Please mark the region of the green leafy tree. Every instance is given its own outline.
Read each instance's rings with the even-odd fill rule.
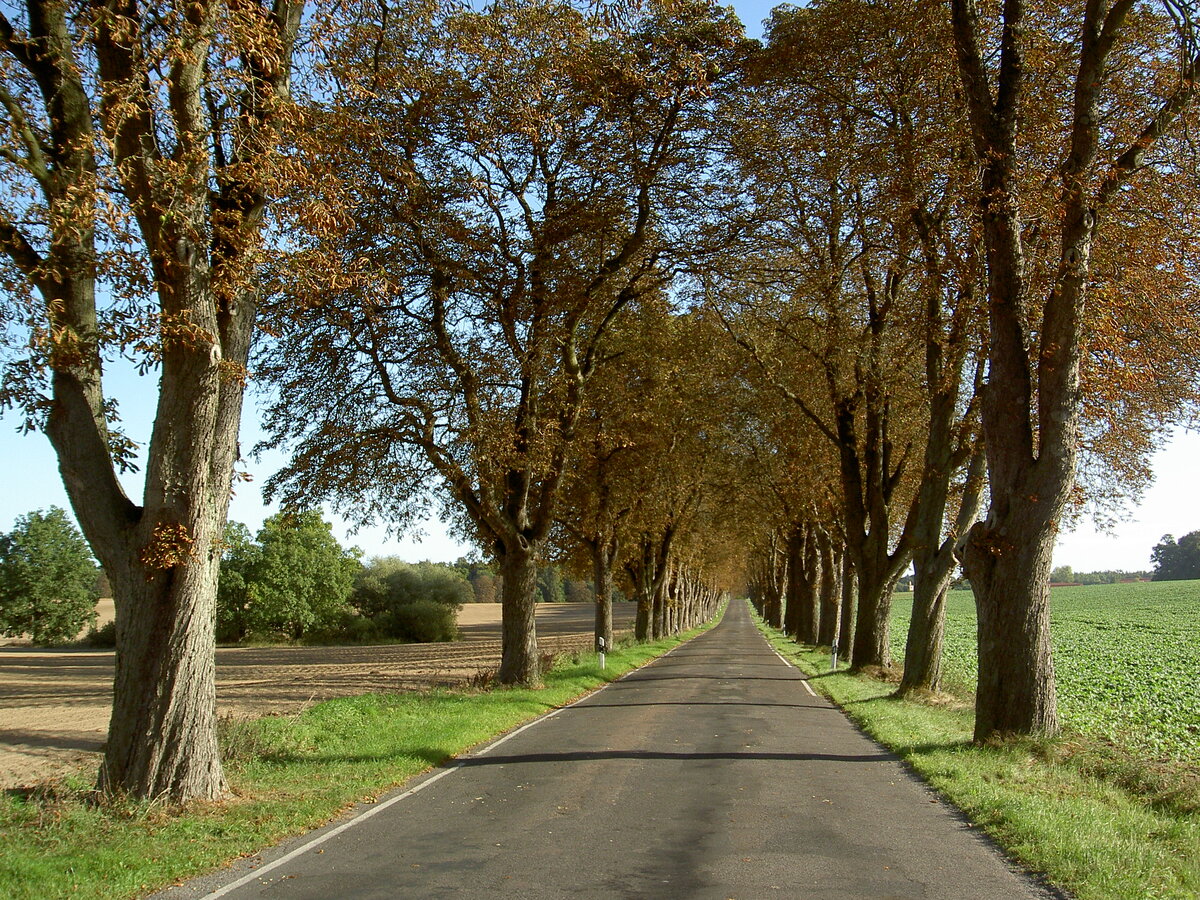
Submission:
[[[261,550],[245,524],[231,520],[226,526],[217,593],[217,641],[236,642],[244,638],[247,632],[248,581],[261,557]]]
[[[409,563],[394,557],[372,558],[361,571],[355,583],[352,604],[365,615],[375,615],[400,605],[427,600],[458,609],[465,603],[473,601],[473,592],[465,574],[453,567],[429,562]]]
[[[1200,579],[1200,531],[1194,531],[1175,541],[1172,535],[1165,535],[1153,549],[1151,556],[1154,568],[1152,580],[1157,581],[1191,580]]]
[[[537,578],[537,602],[550,603],[560,603],[566,601],[566,597],[560,571],[557,565],[539,567]]]
[[[19,518],[13,530],[0,538],[0,633],[10,636],[30,635],[34,644],[42,645],[63,643],[71,640],[95,619],[95,605],[98,598],[96,566],[83,537],[61,508],[51,507],[48,512],[36,511]]]
[[[313,630],[335,628],[345,611],[359,566],[358,552],[342,548],[317,510],[280,513],[267,519],[257,537],[257,544],[252,543],[244,526],[235,523],[226,532],[226,551],[222,561],[222,575],[218,590],[221,606],[218,623],[228,637],[239,638],[248,633],[279,633],[298,639]]]
[[[1076,579],[1072,567],[1068,566],[1061,566],[1052,570],[1048,579],[1053,583],[1073,583]]]

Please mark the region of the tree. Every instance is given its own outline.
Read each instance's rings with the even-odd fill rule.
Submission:
[[[1071,583],[1075,581],[1075,575],[1071,566],[1061,566],[1054,569],[1050,572],[1049,579],[1052,583]]]
[[[918,368],[920,306],[913,286],[918,240],[912,211],[897,204],[904,161],[888,154],[903,128],[903,96],[872,80],[893,69],[891,8],[875,4],[818,4],[810,8],[776,11],[769,46],[753,68],[750,89],[730,99],[731,154],[752,209],[744,239],[731,246],[727,262],[711,283],[730,335],[757,365],[761,379],[791,404],[796,423],[828,444],[837,468],[837,502],[846,548],[857,574],[858,610],[852,656],[855,667],[890,665],[890,598],[893,586],[913,555],[918,508],[915,503],[924,447],[931,437]],[[785,617],[785,627],[815,641],[816,532],[802,510],[794,510],[789,527],[788,593],[799,601],[795,616]],[[861,35],[867,24],[888,39],[872,42]]]
[[[113,583],[117,647],[112,714],[99,787],[141,798],[216,798],[226,790],[216,742],[213,629],[218,560],[233,474],[248,352],[256,318],[256,287],[251,277],[261,258],[261,233],[268,199],[295,169],[277,150],[290,118],[291,58],[305,4],[297,0],[87,3],[82,0],[29,0],[0,14],[0,178],[7,187],[0,203],[0,293],[7,359],[0,404],[21,409],[27,427],[44,429],[54,448],[72,508],[93,551]],[[117,473],[129,469],[135,447],[116,427],[116,402],[104,380],[107,358],[127,354],[158,373],[157,407],[140,502],[128,498]]]
[[[554,564],[539,566],[537,578],[537,602],[548,603],[559,603],[567,601],[560,569]]]
[[[248,529],[243,523],[231,521],[226,524],[223,541],[217,591],[217,613],[216,636],[218,641],[237,642],[243,639],[248,631],[247,610],[250,597],[249,582],[261,556],[261,548],[254,540]]]
[[[377,557],[370,560],[356,576],[351,603],[365,615],[372,616],[396,606],[426,600],[442,604],[457,611],[464,603],[475,602],[471,586],[466,577],[453,567],[429,562],[409,563],[395,557]]]
[[[244,574],[245,598],[242,608],[246,629],[251,632],[282,634],[297,640],[312,630],[333,628],[347,607],[355,577],[361,569],[358,550],[343,550],[318,510],[283,512],[267,518],[257,537],[258,548]]]
[[[405,520],[432,477],[441,485],[448,505],[499,566],[503,595],[503,650],[499,678],[504,683],[536,683],[540,677],[534,619],[537,564],[547,546],[589,381],[607,358],[610,329],[628,305],[666,280],[660,262],[670,230],[672,205],[700,150],[683,138],[704,114],[718,55],[737,37],[735,20],[706,2],[650,3],[618,14],[550,0],[525,0],[474,11],[413,3],[391,10],[374,27],[347,33],[338,56],[350,66],[338,76],[348,88],[321,120],[340,146],[325,161],[336,206],[353,212],[336,238],[299,234],[286,295],[279,336],[265,360],[281,391],[270,421],[275,442],[296,447],[293,462],[273,486],[296,498],[329,498],[350,514]]]
[[[58,644],[74,640],[85,626],[95,620],[97,569],[83,537],[61,508],[51,507],[47,512],[37,511],[19,517],[12,531],[0,537],[0,633],[15,637],[28,634],[35,645]]]
[[[981,408],[992,497],[986,518],[970,530],[962,561],[975,593],[979,625],[979,667],[975,735],[978,741],[1006,734],[1054,734],[1058,728],[1050,639],[1048,578],[1055,535],[1073,489],[1081,426],[1081,377],[1089,296],[1106,250],[1105,235],[1121,234],[1123,220],[1141,218],[1133,199],[1140,186],[1170,181],[1177,168],[1165,150],[1192,104],[1197,64],[1191,6],[1165,3],[1160,9],[1131,0],[1100,0],[1083,4],[1074,18],[1062,19],[1061,7],[1006,0],[997,18],[984,14],[975,0],[951,0],[952,38],[962,85],[962,100],[980,176],[974,195],[980,211],[987,266],[988,332],[988,381]],[[1119,296],[1098,291],[1094,297],[1115,320],[1121,318]],[[1136,254],[1159,255],[1159,247],[1139,236]]]
[[[1171,535],[1165,535],[1153,549],[1151,556],[1154,567],[1152,581],[1165,581],[1200,579],[1200,531],[1195,531],[1182,536],[1177,543]]]

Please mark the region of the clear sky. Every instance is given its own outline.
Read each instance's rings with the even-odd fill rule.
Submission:
[[[1071,565],[1077,571],[1121,570],[1132,571],[1150,568],[1150,550],[1165,533],[1179,537],[1200,527],[1200,434],[1180,432],[1154,458],[1152,466],[1158,480],[1141,502],[1111,534],[1100,533],[1085,519],[1071,532],[1061,536],[1055,555],[1055,565]],[[42,434],[18,435],[19,418],[9,413],[0,419],[0,459],[4,481],[0,494],[0,530],[8,531],[18,515],[55,505],[70,510],[48,440]],[[452,561],[471,549],[449,537],[436,518],[424,524],[425,538],[418,542],[410,536],[397,541],[382,528],[366,529],[351,535],[345,523],[327,514],[335,522],[335,533],[344,544],[361,547],[367,555],[396,555],[412,560]],[[157,378],[139,378],[124,370],[111,382],[116,385],[129,437],[144,444],[149,438]],[[259,493],[262,482],[278,468],[282,460],[277,454],[246,465],[255,481],[239,485],[231,506],[231,518],[246,523],[254,532],[274,510],[264,507]],[[760,21],[768,16],[773,4],[764,2],[741,2],[732,4],[754,38],[761,34]],[[249,397],[241,433],[241,447],[250,448],[259,440],[258,411]],[[127,489],[135,503],[141,499],[140,477],[127,479]]]

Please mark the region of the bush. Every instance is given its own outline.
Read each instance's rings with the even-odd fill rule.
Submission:
[[[100,649],[110,649],[116,647],[116,630],[115,621],[110,621],[98,628],[94,627],[90,628],[83,642],[87,646]]]
[[[374,620],[384,636],[414,642],[429,642],[452,641],[458,638],[456,608],[431,600],[417,600],[399,606]]]
[[[360,571],[349,602],[365,616],[374,617],[384,614],[400,606],[424,600],[440,603],[456,610],[474,597],[471,586],[463,575],[451,567],[429,562],[409,563],[394,557],[374,558]]]
[[[381,630],[378,622],[364,617],[352,611],[344,611],[335,623],[328,624],[318,629],[314,629],[305,634],[304,643],[320,645],[349,644],[367,644],[380,642],[390,637]]]
[[[457,640],[457,612],[465,602],[470,602],[473,596],[472,588],[464,575],[453,567],[427,562],[414,564],[391,557],[373,559],[359,574],[350,602],[363,618],[373,623],[382,637],[420,642]]]

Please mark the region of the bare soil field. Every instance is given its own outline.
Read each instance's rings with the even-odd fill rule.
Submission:
[[[219,715],[248,717],[296,712],[313,703],[333,697],[461,684],[498,667],[501,649],[499,604],[468,604],[459,614],[459,626],[465,640],[452,643],[329,647],[224,648],[217,651],[216,669]],[[113,655],[111,651],[44,650],[11,645],[0,648],[0,789],[25,785],[97,765],[110,716]],[[594,608],[591,604],[540,604],[537,611],[539,646],[545,654],[591,649]],[[615,604],[613,621],[618,631],[632,629],[635,604]]]

